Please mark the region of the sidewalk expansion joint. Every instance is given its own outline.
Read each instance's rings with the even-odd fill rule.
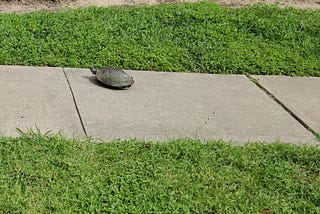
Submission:
[[[274,101],[279,105],[288,113],[298,122],[306,129],[313,134],[316,138],[316,139],[320,141],[320,134],[315,131],[307,124],[298,116],[292,111],[276,97],[270,92],[262,85],[259,83],[257,79],[253,78],[250,74],[246,74],[247,78],[251,81],[259,88],[264,92]]]
[[[87,132],[83,122],[83,120],[80,113],[76,100],[75,96],[70,83],[66,73],[63,67],[62,69],[65,77],[71,93],[75,107],[80,121],[84,134],[87,136]]]

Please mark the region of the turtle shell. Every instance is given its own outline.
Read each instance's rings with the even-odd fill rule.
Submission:
[[[132,77],[122,70],[120,69],[110,68],[107,68],[103,69],[91,69],[92,73],[95,74],[97,79],[101,82],[107,86],[114,88],[122,89],[125,88],[130,87],[134,82]]]

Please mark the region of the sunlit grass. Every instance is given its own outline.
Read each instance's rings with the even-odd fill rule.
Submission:
[[[60,135],[43,135],[37,132],[30,132],[16,138],[0,137],[0,213],[24,212],[29,213],[47,213],[51,212],[64,213],[78,212],[153,213],[165,212],[172,213],[178,212],[183,213],[257,213],[261,211],[266,211],[274,213],[315,213],[320,212],[320,151],[318,146],[308,147],[276,143],[269,145],[254,143],[243,146],[233,146],[221,141],[212,141],[206,144],[196,140],[175,140],[163,142],[145,142],[134,140],[122,140],[104,143],[67,139]]]
[[[258,5],[237,9],[233,9],[221,6],[214,3],[202,2],[203,3],[164,4],[153,6],[99,8],[94,7],[58,12],[39,12],[21,15],[7,14],[0,14],[0,64],[40,65],[73,67],[110,66],[131,69],[218,73],[278,74],[287,75],[305,75],[320,76],[320,12],[289,8],[281,9],[275,6]]]

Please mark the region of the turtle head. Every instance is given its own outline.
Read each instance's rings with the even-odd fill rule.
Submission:
[[[97,68],[90,68],[90,71],[93,73],[91,74],[96,74],[97,72]]]

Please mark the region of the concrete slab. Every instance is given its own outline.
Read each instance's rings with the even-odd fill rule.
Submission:
[[[314,130],[315,132],[320,133],[320,77],[299,77],[277,76],[252,76],[258,80],[260,84],[270,92],[295,114]]]
[[[94,137],[109,141],[118,138],[124,139],[133,138],[152,140],[165,140],[175,138],[198,138],[203,140],[220,139],[242,143],[250,141],[258,141],[273,142],[277,140],[293,143],[317,143],[313,135],[311,134],[245,76],[241,75],[219,75],[184,73],[176,73],[141,71],[128,71],[133,77],[136,83],[128,90],[111,90],[98,85],[88,69],[65,69],[67,75],[75,95],[79,110],[88,134]]]
[[[36,67],[8,66],[0,66],[0,125],[0,134],[7,136],[18,136],[15,128],[17,127],[25,131],[30,128],[34,129],[37,127],[43,132],[50,130],[55,133],[59,131],[69,137],[83,135],[82,127],[76,111],[72,96],[66,79],[62,69],[60,68]]]

